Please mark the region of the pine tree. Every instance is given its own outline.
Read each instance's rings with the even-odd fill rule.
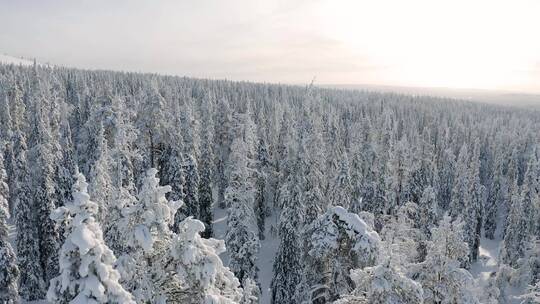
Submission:
[[[125,252],[124,243],[122,239],[121,225],[122,213],[125,207],[130,207],[136,200],[134,195],[135,191],[135,187],[134,168],[132,160],[139,157],[136,148],[132,147],[136,136],[136,132],[128,119],[127,112],[122,103],[117,97],[113,101],[117,114],[115,124],[114,144],[110,154],[111,166],[112,168],[110,176],[112,193],[110,199],[104,203],[105,212],[103,222],[104,239],[109,248],[118,256]],[[105,181],[107,181],[107,175],[102,175]]]
[[[183,171],[185,175],[184,194],[184,199],[183,197],[184,204],[180,210],[184,217],[192,216],[198,219],[200,218],[200,214],[199,195],[198,196],[200,180],[198,166],[196,160],[192,154],[186,154],[184,157]]]
[[[475,143],[470,168],[470,175],[469,179],[470,183],[468,192],[472,194],[470,205],[466,205],[465,212],[462,217],[465,222],[466,240],[469,245],[469,260],[471,263],[476,261],[478,257],[483,220],[483,213],[485,202],[485,194],[486,190],[480,181],[480,144],[478,138]]]
[[[390,146],[389,154],[384,173],[384,193],[385,203],[384,212],[387,214],[394,214],[401,205],[408,200],[409,192],[409,174],[410,176],[409,167],[409,156],[407,152],[409,148],[407,138],[403,138]]]
[[[423,290],[420,284],[408,278],[397,269],[392,266],[389,260],[373,267],[367,267],[363,269],[356,269],[351,271],[351,277],[355,284],[355,288],[351,295],[361,298],[365,298],[366,303],[391,303],[414,304],[423,304]]]
[[[18,285],[20,274],[15,254],[9,240],[7,221],[9,218],[8,204],[9,190],[8,186],[6,182],[7,176],[4,168],[2,155],[0,153],[0,302],[8,304],[20,303],[20,299],[18,289]]]
[[[528,223],[528,235],[536,235],[540,228],[540,169],[539,162],[536,155],[536,151],[534,151],[529,158],[527,168],[521,189],[521,198],[525,214],[527,215]]]
[[[456,221],[452,222],[450,217],[445,215],[440,222],[438,227],[431,229],[432,239],[428,244],[426,260],[415,266],[410,275],[414,279],[421,283],[424,291],[424,303],[428,304],[479,303],[472,290],[473,284],[473,279],[471,274],[466,270],[460,267],[464,260],[469,258],[468,246],[463,237],[463,223]]]
[[[253,183],[253,172],[251,160],[249,159],[252,141],[251,143],[249,117],[245,114],[236,117],[235,132],[235,137],[231,146],[231,153],[229,159],[230,177],[225,194],[226,205],[229,206],[228,213],[227,224],[226,245],[229,250],[230,261],[229,266],[243,285],[246,279],[251,279],[256,280],[258,271],[256,261],[260,245],[258,237],[256,232],[257,228],[253,206],[254,206],[254,197],[255,191]]]
[[[522,304],[535,304],[540,303],[540,281],[537,281],[535,285],[531,285],[528,289],[526,294],[525,294],[520,297],[523,300],[519,303]]]
[[[279,224],[279,234],[280,242],[273,266],[273,276],[271,284],[271,303],[276,304],[292,304],[296,303],[296,288],[300,284],[302,277],[302,252],[301,231],[303,227],[304,213],[304,207],[301,203],[301,196],[302,190],[298,181],[300,173],[296,172],[295,174],[289,175],[289,179],[287,183],[283,185],[279,196],[282,201],[283,210],[281,212]],[[298,160],[297,166],[300,164]]]
[[[199,164],[200,179],[198,192],[199,202],[199,209],[200,219],[205,225],[205,231],[201,234],[205,238],[210,238],[213,234],[213,207],[212,176],[213,175],[212,166],[213,155],[210,144],[210,137],[208,125],[201,130],[201,154]]]
[[[49,127],[40,106],[36,110],[32,136],[33,136],[34,147],[30,151],[30,155],[34,168],[31,177],[35,184],[33,192],[36,216],[40,255],[39,256],[41,267],[43,270],[44,281],[47,282],[58,274],[58,251],[60,238],[58,229],[55,224],[50,218],[50,215],[58,205],[55,184],[55,174],[52,144],[53,139],[49,131]]]
[[[489,196],[486,202],[484,227],[485,235],[488,239],[495,239],[495,232],[497,228],[497,222],[499,214],[499,211],[504,201],[504,189],[503,162],[498,156],[495,161],[495,165],[493,181],[489,192]]]
[[[40,249],[37,218],[36,211],[36,206],[31,195],[31,182],[26,155],[27,153],[26,140],[22,132],[17,132],[15,136],[14,154],[18,156],[14,165],[16,176],[16,187],[14,191],[14,200],[16,208],[17,250],[17,257],[21,274],[19,292],[22,298],[28,301],[42,299],[45,293],[45,282],[43,276],[43,270],[40,261]]]
[[[205,228],[203,223],[190,217],[180,223],[178,233],[174,237],[172,244],[170,259],[175,271],[181,278],[184,284],[182,291],[175,294],[173,300],[182,303],[241,303],[242,291],[238,280],[229,269],[224,266],[218,255],[226,250],[222,240],[201,238],[200,234]],[[247,283],[244,286],[243,296],[254,295],[248,291],[249,287],[253,289],[257,289],[256,285]],[[254,302],[248,303],[258,303],[255,296]]]
[[[112,159],[111,158],[106,140],[103,133],[103,126],[98,129],[100,131],[97,136],[97,142],[98,146],[96,149],[97,158],[90,170],[89,177],[90,184],[89,189],[89,193],[98,205],[98,212],[96,215],[96,220],[102,222],[107,212],[107,204],[112,200],[113,192],[114,191],[110,172]]]
[[[418,220],[417,225],[425,235],[430,236],[431,228],[437,225],[439,217],[439,212],[440,212],[437,200],[437,194],[433,187],[426,187],[423,192],[419,203],[418,208],[419,212],[420,212]]]
[[[216,158],[216,167],[217,179],[216,183],[218,187],[218,195],[217,200],[220,208],[226,208],[225,199],[225,191],[227,187],[227,171],[226,167],[228,162],[229,154],[231,153],[232,135],[232,122],[231,111],[229,103],[226,99],[222,98],[219,102],[218,107],[221,110],[216,112],[215,125],[216,131],[214,139],[216,148],[215,156]]]
[[[316,218],[325,212],[328,203],[323,192],[324,184],[324,180],[321,166],[324,162],[322,152],[322,140],[318,120],[311,122],[306,122],[306,126],[300,131],[299,148],[298,152],[302,161],[302,165],[300,168],[303,174],[302,185],[304,192],[302,196],[303,200],[303,205],[307,207],[306,212],[306,217],[305,221],[309,223],[313,222]]]
[[[265,222],[269,212],[269,206],[268,206],[270,186],[270,161],[266,142],[260,135],[257,150],[257,178],[256,183],[255,206],[255,213],[257,220],[258,233],[259,239],[264,240]]]
[[[352,199],[352,189],[350,173],[349,172],[350,170],[348,158],[346,153],[343,153],[340,160],[340,165],[339,169],[338,174],[334,179],[331,186],[329,196],[330,203],[334,206],[343,206],[348,209],[351,205]]]
[[[159,180],[156,176],[157,170],[153,168],[146,171],[143,183],[138,195],[138,200],[131,205],[125,206],[120,220],[121,238],[124,242],[125,254],[119,257],[118,265],[122,278],[122,284],[134,295],[136,302],[158,302],[167,298],[167,295],[180,288],[178,281],[172,277],[175,275],[162,268],[165,262],[161,260],[168,258],[173,234],[170,228],[173,224],[175,212],[181,205],[182,201],[168,201],[165,196],[172,190],[170,186],[159,186]]]
[[[71,129],[67,120],[62,124],[61,141],[62,157],[59,163],[56,167],[56,185],[58,201],[57,200],[58,207],[62,206],[73,199],[71,190],[72,186],[75,182],[75,177],[78,171],[76,161],[75,163],[74,149],[72,141]]]
[[[67,237],[60,251],[60,275],[52,280],[47,293],[47,299],[55,303],[135,303],[130,293],[124,290],[119,283],[120,275],[113,267],[116,259],[113,253],[104,243],[100,226],[95,220],[98,210],[98,205],[90,200],[87,190],[88,185],[83,175],[79,174],[73,190],[73,196],[74,200],[63,207],[58,208],[52,218],[58,221],[65,221],[69,223],[66,229]]]
[[[529,229],[529,225],[527,217],[525,213],[525,205],[527,202],[523,197],[519,197],[513,200],[507,219],[507,228],[505,232],[500,255],[501,261],[511,266],[516,266],[519,258],[523,256],[526,243],[529,242],[529,237],[528,233]]]
[[[166,105],[166,101],[159,90],[159,82],[154,78],[148,86],[145,91],[141,93],[142,102],[141,101],[137,119],[137,126],[141,132],[139,137],[143,142],[147,152],[146,154],[148,157],[147,161],[148,167],[157,167],[157,157],[159,150],[159,145],[162,139],[166,121],[164,111]]]
[[[379,254],[380,240],[379,235],[368,226],[358,215],[347,212],[344,208],[337,206],[328,209],[328,211],[306,227],[306,233],[309,237],[304,246],[305,254],[304,258],[303,281],[299,287],[297,302],[307,301],[314,303],[325,303],[336,300],[340,295],[350,293],[354,286],[350,277],[350,270],[372,266],[376,264]]]

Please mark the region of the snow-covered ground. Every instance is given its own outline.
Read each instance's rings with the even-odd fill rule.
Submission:
[[[492,240],[485,238],[481,238],[479,250],[479,257],[477,261],[471,265],[470,271],[477,283],[477,286],[482,287],[486,284],[489,278],[491,273],[497,271],[498,265],[498,260],[501,243],[501,240],[498,239]]]
[[[32,65],[33,63],[33,61],[21,58],[11,56],[2,54],[0,54],[0,63],[8,64],[23,65]]]
[[[213,237],[217,239],[224,240],[226,235],[227,229],[227,210],[217,207],[217,202],[213,205],[215,206],[213,211],[214,213],[213,229],[214,235]],[[224,265],[228,265],[228,261],[229,259],[227,251],[220,255]]]
[[[279,246],[279,239],[277,238],[270,232],[272,225],[277,226],[277,216],[273,213],[271,217],[267,218],[266,223],[265,240],[261,240],[261,246],[258,259],[259,275],[259,279],[261,286],[261,295],[260,304],[270,304],[270,284],[273,277],[273,263],[277,250]]]
[[[279,240],[270,232],[272,225],[276,226],[276,215],[273,215],[266,220],[265,239],[261,241],[261,246],[258,257],[259,279],[261,290],[261,295],[260,304],[270,304],[270,295],[269,291],[270,285],[273,275],[273,263],[279,244]],[[227,210],[219,208],[216,202],[214,209],[214,219],[213,224],[214,234],[214,238],[224,240],[227,230]],[[228,253],[226,252],[220,255],[220,256],[226,266],[229,260]]]

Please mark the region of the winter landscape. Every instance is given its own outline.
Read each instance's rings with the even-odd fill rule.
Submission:
[[[23,4],[0,0],[0,41],[0,101],[0,303],[129,304],[133,303],[228,304],[540,304],[540,55],[540,43],[527,35],[540,30],[540,20],[527,18],[540,13],[540,4],[524,0],[496,3],[481,21],[499,31],[498,18],[509,12],[515,15],[509,30],[475,43],[467,55],[448,49],[446,62],[428,69],[435,57],[408,54],[411,50],[395,50],[408,58],[399,63],[377,36],[394,33],[384,26],[371,29],[378,35],[368,35],[361,21],[343,21],[353,8],[383,19],[387,11],[368,1],[344,1],[342,9],[324,0],[287,3],[275,0],[260,5],[237,0],[229,4],[158,1],[150,7],[144,0],[121,4],[68,2]],[[329,15],[339,31],[323,31],[326,38],[339,40],[339,50],[348,45],[347,55],[359,46],[379,72],[372,74],[372,67],[353,73],[330,55],[336,46],[290,42],[310,35],[306,28],[324,25]],[[441,18],[434,28],[446,29],[447,14],[466,11],[464,26],[440,34],[453,45],[452,34],[460,34],[464,43],[488,1],[445,3],[443,12],[420,0],[400,9],[424,8]],[[500,63],[487,70],[480,52],[500,39],[523,43],[489,54]],[[419,43],[429,32],[394,15],[403,22],[407,37]],[[116,22],[131,25],[109,30],[82,21]],[[354,33],[361,33],[373,48],[351,40]],[[211,33],[239,33],[227,43]],[[260,57],[239,50],[247,40],[253,53],[269,51]],[[210,23],[189,29],[179,25],[196,20]],[[217,12],[229,8],[234,23]],[[251,16],[233,8],[250,8],[255,16]],[[93,38],[102,47],[86,49]],[[124,41],[113,40],[119,32],[127,35]],[[163,44],[149,48],[147,38]],[[430,40],[414,50],[432,47]],[[360,70],[361,55],[352,65]],[[23,19],[27,25],[10,30]],[[30,39],[29,32],[38,33],[40,38]],[[419,64],[409,71],[410,60]]]

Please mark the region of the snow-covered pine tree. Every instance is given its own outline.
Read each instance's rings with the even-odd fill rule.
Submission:
[[[531,285],[527,290],[527,293],[521,296],[520,297],[521,301],[520,304],[536,304],[540,303],[540,281],[537,281],[535,285]]]
[[[252,153],[252,139],[250,127],[250,118],[245,114],[239,114],[235,119],[235,135],[231,147],[231,152],[229,159],[230,176],[225,194],[226,205],[229,206],[228,213],[227,224],[226,245],[229,251],[229,266],[243,285],[246,279],[251,279],[256,280],[258,271],[256,261],[260,245],[257,233],[257,226],[254,211],[254,200],[255,190],[253,182],[253,175],[252,160],[248,158]]]
[[[500,257],[501,261],[513,267],[517,267],[517,262],[519,258],[523,257],[526,244],[530,241],[528,216],[525,212],[527,203],[530,203],[527,196],[528,190],[526,185],[524,185],[522,195],[516,195],[512,201],[507,219],[506,229],[501,247]],[[523,194],[527,194],[524,197]]]
[[[452,150],[453,149],[448,148],[441,152],[440,163],[439,168],[439,185],[437,193],[438,197],[439,205],[442,209],[447,210],[451,208],[453,196],[453,189],[455,182],[457,170],[456,167],[456,159],[455,155]],[[460,183],[462,182],[458,181]]]
[[[418,205],[412,202],[409,202],[399,208],[397,212],[386,223],[381,232],[381,236],[383,239],[381,246],[382,257],[390,259],[393,265],[405,271],[410,264],[418,262],[424,258],[425,254],[423,251],[426,238],[417,225],[420,221],[421,217]]]
[[[96,215],[96,220],[102,222],[107,212],[107,206],[112,200],[114,190],[110,173],[112,160],[109,151],[108,145],[103,132],[104,131],[103,126],[98,128],[99,132],[96,136],[96,140],[98,145],[96,148],[96,159],[91,167],[89,175],[89,193],[94,200],[94,202],[98,204],[98,212]]]
[[[73,188],[73,201],[57,209],[51,217],[56,221],[69,223],[66,228],[66,239],[60,251],[60,275],[52,280],[47,293],[47,300],[56,303],[88,303],[135,304],[130,293],[125,290],[119,283],[120,275],[113,267],[116,259],[112,251],[105,245],[99,223],[95,220],[98,210],[98,205],[90,200],[87,190],[88,185],[83,175],[79,174]]]
[[[437,225],[439,219],[440,209],[438,205],[437,198],[437,193],[433,187],[430,186],[425,188],[420,199],[418,206],[419,215],[418,219],[417,226],[426,236],[430,237],[431,228]]]
[[[184,204],[179,210],[177,214],[177,221],[182,220],[186,217],[191,216],[198,219],[200,218],[199,210],[200,208],[198,195],[200,179],[197,159],[198,153],[198,138],[197,125],[192,115],[191,102],[187,99],[182,110],[179,114],[182,136],[181,137],[182,143],[181,147],[183,154],[183,158],[182,171],[184,175],[183,198]]]
[[[11,189],[14,178],[8,180],[7,177],[8,175],[10,177],[14,175],[12,165],[14,161],[12,140],[13,138],[13,127],[10,108],[7,94],[4,95],[0,94],[0,156],[4,162],[5,159],[6,164],[3,164],[4,170],[6,171],[6,185]],[[14,214],[13,202],[11,199],[13,193],[7,193],[5,197],[8,203],[7,207],[10,214]]]
[[[406,202],[409,196],[410,160],[409,161],[410,156],[408,152],[409,148],[409,144],[405,136],[404,138],[390,145],[390,148],[388,152],[388,160],[386,163],[384,174],[384,195],[385,201],[384,212],[387,214],[395,214],[400,206]]]
[[[137,119],[137,126],[141,132],[140,133],[138,139],[144,146],[148,159],[144,160],[147,162],[147,167],[156,167],[158,158],[159,146],[166,128],[165,125],[166,121],[164,111],[167,103],[160,91],[158,79],[154,78],[147,85],[144,92],[141,92],[141,96],[142,100],[139,104],[139,109]]]
[[[350,173],[350,169],[348,157],[346,153],[342,153],[341,157],[339,161],[339,168],[337,176],[333,179],[329,193],[330,204],[334,206],[343,206],[347,209],[351,207],[352,197],[352,189]]]
[[[455,178],[455,183],[452,192],[452,197],[450,205],[450,213],[454,219],[461,218],[464,224],[465,240],[469,247],[469,259],[463,261],[463,266],[466,268],[470,267],[470,264],[475,261],[478,253],[478,251],[481,223],[481,213],[483,194],[483,186],[479,185],[478,166],[478,160],[475,156],[476,154],[476,147],[472,159],[469,155],[467,146],[464,144],[460,150],[456,166],[456,170],[457,174]]]
[[[259,136],[259,139],[257,149],[257,176],[256,180],[255,209],[255,213],[257,220],[259,239],[264,240],[265,236],[265,220],[269,213],[269,208],[268,204],[269,198],[271,172],[270,171],[270,161],[266,142],[262,136]]]
[[[310,237],[305,242],[304,249],[306,253],[304,257],[303,280],[299,286],[297,302],[302,304],[305,300],[309,303],[325,303],[336,300],[340,295],[350,293],[354,287],[350,275],[350,270],[376,265],[379,254],[380,240],[379,235],[368,226],[358,215],[348,212],[340,206],[328,208],[328,211],[306,227],[306,235]]]
[[[22,132],[17,131],[15,137],[14,154],[17,155],[14,166],[16,176],[13,177],[16,179],[14,194],[14,203],[16,207],[17,251],[17,257],[21,274],[19,288],[19,293],[24,300],[30,301],[42,299],[45,294],[45,284],[42,267],[40,263],[40,249],[36,208],[32,195],[32,190],[30,175],[26,156],[27,154],[26,138]]]
[[[7,175],[4,169],[3,161],[3,157],[0,152],[0,302],[7,304],[15,304],[20,302],[20,299],[18,289],[18,285],[20,274],[15,254],[9,240],[7,221],[9,218],[8,204],[9,190],[7,182]]]
[[[476,139],[470,163],[469,178],[469,193],[471,193],[471,200],[470,205],[466,206],[462,218],[464,219],[465,225],[464,229],[466,233],[466,237],[465,239],[469,246],[469,261],[472,263],[476,261],[479,253],[480,239],[482,231],[483,218],[484,214],[485,196],[486,190],[485,186],[480,183],[480,143],[478,139]]]
[[[522,288],[529,285],[534,285],[534,283],[540,280],[540,239],[534,239],[534,240],[526,244],[524,250],[523,257],[519,258],[517,262],[516,261],[517,266],[513,272],[513,276],[511,280],[513,285],[518,288]]]
[[[204,229],[203,223],[190,217],[179,223],[178,228],[178,234],[173,233],[170,229],[174,219],[174,214],[182,202],[167,201],[165,195],[171,190],[171,186],[159,186],[159,179],[155,177],[157,169],[149,169],[145,178],[136,203],[125,208],[124,217],[121,221],[124,233],[123,239],[127,241],[127,254],[120,258],[118,264],[124,283],[133,294],[137,302],[166,303],[187,303],[191,304],[206,303],[238,303],[242,296],[239,282],[230,270],[224,266],[218,255],[225,250],[224,242],[213,239],[204,239],[199,235]]]
[[[168,194],[168,199],[174,201],[184,200],[185,195],[184,191],[185,183],[185,178],[184,167],[185,161],[182,155],[181,146],[172,143],[171,145],[167,146],[162,155],[161,162],[160,180],[163,179],[163,184],[171,186],[171,190]],[[178,224],[182,221],[186,216],[177,211],[173,224],[173,230],[176,230]]]
[[[198,166],[197,162],[193,154],[184,154],[184,160],[183,169],[185,180],[184,189],[184,199],[183,197],[184,205],[180,208],[179,212],[182,213],[184,218],[190,216],[199,219],[200,217],[199,192],[200,180]]]
[[[60,143],[62,157],[60,162],[56,166],[56,185],[58,201],[57,202],[57,207],[63,205],[72,200],[72,193],[71,188],[75,181],[75,177],[78,170],[77,165],[75,160],[74,149],[72,141],[71,129],[69,123],[66,118],[61,126]]]
[[[135,184],[133,159],[141,157],[137,154],[137,149],[133,146],[137,133],[129,120],[128,113],[120,100],[117,96],[113,101],[113,105],[116,110],[114,144],[110,154],[111,166],[112,168],[110,176],[112,184],[111,190],[113,192],[109,201],[105,202],[104,207],[106,211],[104,215],[103,224],[104,239],[109,248],[118,256],[125,252],[124,243],[120,226],[121,225],[122,211],[124,208],[133,205],[136,200],[135,195]]]
[[[388,259],[377,266],[351,270],[351,278],[356,286],[350,295],[344,295],[345,299],[356,297],[357,298],[365,298],[366,303],[389,303],[412,304],[423,304],[423,290],[420,284],[407,277],[397,269],[393,267]]]
[[[147,171],[138,195],[138,200],[129,206],[124,206],[122,213],[123,217],[120,221],[120,227],[122,234],[121,238],[124,242],[125,254],[119,257],[118,267],[122,276],[123,285],[134,295],[136,301],[142,303],[147,302],[160,303],[166,299],[168,294],[174,293],[180,287],[177,279],[173,279],[174,273],[166,272],[163,265],[159,260],[168,257],[173,234],[169,227],[173,224],[175,212],[181,205],[182,201],[168,201],[164,196],[171,191],[171,186],[160,186],[156,168],[152,168]]]
[[[511,153],[507,162],[506,175],[506,188],[504,201],[505,203],[503,207],[504,217],[503,233],[502,237],[505,238],[510,219],[509,218],[511,212],[514,204],[520,200],[520,194],[519,171],[519,159],[520,157],[517,148],[513,148]]]
[[[205,225],[205,230],[202,234],[202,237],[209,238],[213,235],[213,205],[214,205],[212,188],[213,162],[214,158],[210,140],[210,132],[208,124],[204,123],[201,129],[201,147],[199,165],[200,178],[198,191],[199,201],[199,209],[200,219]]]
[[[426,260],[418,264],[411,270],[410,277],[421,283],[424,291],[424,303],[429,304],[479,303],[472,289],[474,285],[472,275],[465,269],[460,267],[463,261],[469,259],[468,246],[463,237],[463,223],[459,221],[452,222],[451,218],[446,214],[440,222],[438,227],[432,229],[431,233],[432,239],[428,244]]]
[[[220,110],[216,112],[216,117],[214,118],[215,124],[215,133],[214,140],[216,149],[215,153],[216,161],[216,182],[218,189],[217,193],[218,195],[217,200],[220,208],[226,208],[225,199],[225,191],[227,187],[227,167],[229,155],[231,153],[232,135],[232,111],[229,103],[227,99],[221,98],[217,106]]]
[[[284,184],[288,179],[289,170],[288,169],[289,165],[287,161],[292,157],[289,153],[291,140],[290,127],[292,123],[288,109],[284,108],[280,122],[279,129],[273,155],[273,163],[276,170],[275,177],[274,187],[276,190],[273,203],[274,207],[280,207],[279,203],[280,201],[280,190]]]
[[[203,223],[190,217],[179,223],[178,234],[174,234],[170,257],[170,263],[174,266],[174,270],[179,278],[183,282],[181,291],[176,292],[170,302],[179,303],[236,303],[241,302],[242,292],[239,281],[229,269],[224,266],[218,255],[225,251],[225,246],[223,240],[209,239],[202,238],[200,234],[205,228]],[[259,288],[255,285],[246,284],[244,287],[243,295],[250,294],[247,290],[248,286],[257,289]]]
[[[521,197],[524,211],[528,220],[528,230],[527,234],[532,235],[537,235],[540,230],[540,163],[534,150],[529,157],[527,168],[521,189]]]
[[[456,164],[456,173],[454,185],[452,188],[451,199],[450,203],[449,208],[450,215],[454,218],[461,216],[466,207],[471,204],[471,193],[467,190],[469,190],[470,180],[469,165],[469,155],[467,146],[464,144],[461,148],[459,152]]]
[[[302,204],[306,207],[306,222],[311,223],[319,216],[323,214],[329,204],[323,192],[324,186],[324,178],[321,167],[324,163],[322,147],[323,147],[320,126],[320,122],[314,119],[311,121],[306,121],[304,126],[299,131],[299,148],[298,152],[302,161],[302,165],[300,169],[303,175],[303,182],[302,187],[304,192],[301,196],[303,200]],[[305,112],[306,119],[312,119]]]
[[[2,143],[10,141],[12,136],[13,131],[13,127],[10,108],[7,94],[2,94],[0,97],[0,143]]]
[[[44,109],[40,106],[36,106],[32,136],[34,146],[29,152],[29,156],[33,169],[30,176],[34,182],[34,186],[33,197],[35,206],[37,231],[39,242],[39,256],[41,268],[43,269],[43,278],[45,282],[49,282],[49,280],[58,275],[58,253],[60,237],[58,229],[55,224],[50,218],[50,215],[58,205],[55,184],[55,166],[53,156],[53,139],[50,132],[47,120],[43,113]]]
[[[491,189],[490,189],[488,197],[486,201],[484,220],[484,233],[487,239],[495,239],[495,232],[497,228],[497,222],[499,215],[499,211],[504,201],[505,192],[504,194],[505,182],[503,168],[504,164],[501,158],[501,153],[498,153],[495,160],[494,169],[494,175],[492,179]]]
[[[181,121],[181,111],[179,101],[174,101],[171,105],[170,111],[168,111],[170,127],[165,130],[164,147],[159,160],[160,165],[158,174],[161,182],[165,185],[170,185],[171,191],[167,193],[167,199],[174,201],[185,200],[185,189],[186,185],[185,174],[185,151],[188,150],[184,146],[185,141],[184,134],[185,121]],[[175,232],[179,223],[187,216],[182,212],[176,212],[174,221],[171,227]]]
[[[279,198],[284,201],[279,204],[284,207],[281,211],[278,230],[280,242],[274,261],[273,268],[273,276],[271,284],[271,298],[270,300],[272,304],[293,304],[297,303],[295,298],[297,286],[300,284],[302,277],[302,236],[301,232],[303,228],[305,208],[302,204],[300,196],[302,192],[300,180],[300,173],[292,167],[293,174],[289,175],[288,180],[281,188]],[[297,160],[296,167],[300,166],[300,160]]]

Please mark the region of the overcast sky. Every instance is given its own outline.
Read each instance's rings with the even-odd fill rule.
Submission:
[[[348,0],[267,0],[222,0],[164,1],[136,0],[114,1],[96,0],[90,1],[0,0],[0,53],[36,58],[40,61],[75,67],[153,72],[200,77],[287,83],[309,83],[315,75],[320,84],[368,84],[478,88],[540,92],[540,0],[408,0],[380,0],[376,1]]]

